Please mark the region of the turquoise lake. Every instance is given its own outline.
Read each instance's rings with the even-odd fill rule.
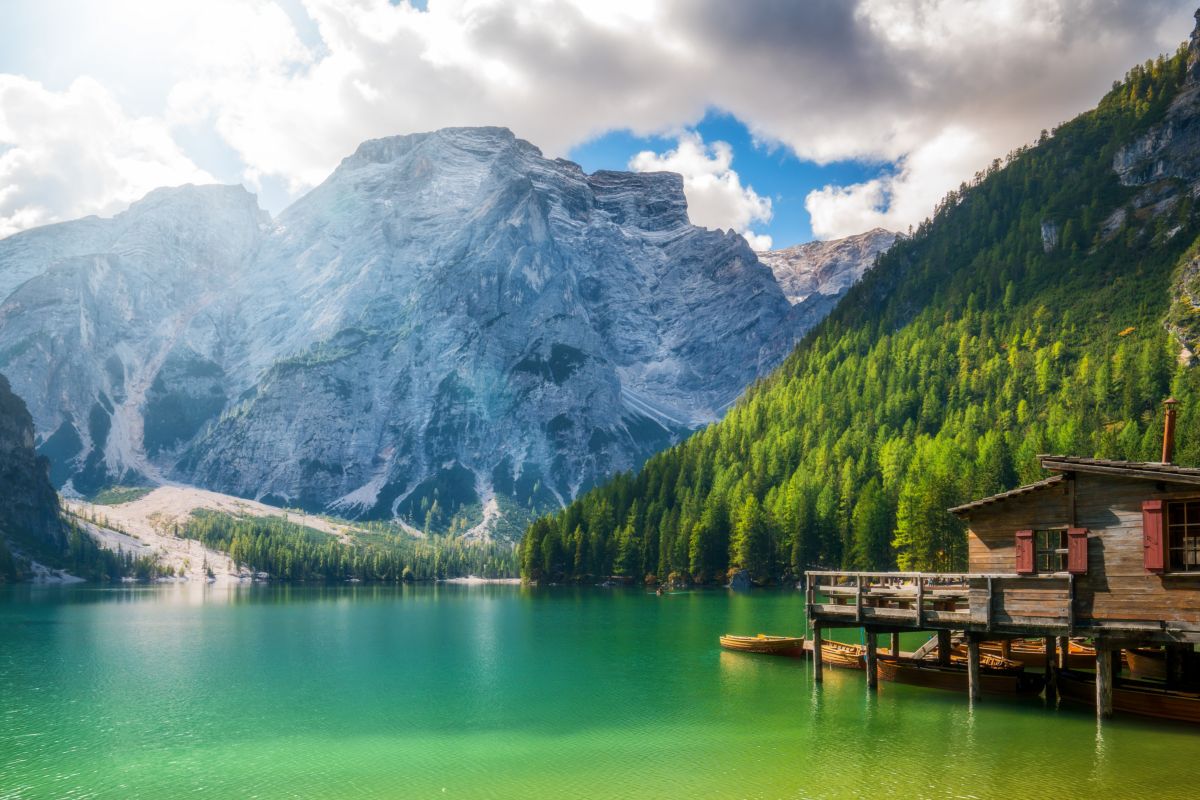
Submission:
[[[824,686],[814,686],[807,662],[721,652],[716,637],[723,632],[804,632],[801,593],[700,591],[657,597],[639,590],[423,585],[410,587],[78,588],[0,588],[0,798],[368,798],[959,797],[992,798],[1195,797],[1200,781],[1200,728],[1129,718],[1098,724],[1090,709],[988,697],[973,707],[957,694],[885,684],[872,696],[860,672],[827,670]]]

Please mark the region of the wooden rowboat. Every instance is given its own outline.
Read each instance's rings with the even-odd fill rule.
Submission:
[[[822,640],[822,659],[823,663],[831,666],[850,669],[865,669],[865,657],[866,649],[865,645],[854,645],[831,640]]]
[[[1124,651],[1130,674],[1133,678],[1138,679],[1166,680],[1166,660],[1165,651],[1160,649],[1144,648],[1135,648]]]
[[[774,636],[762,634],[755,636],[741,636],[725,634],[721,636],[719,640],[721,647],[730,650],[741,652],[798,657],[804,657],[804,637],[796,637]]]
[[[1000,670],[1009,670],[1018,672],[1024,669],[1025,664],[1018,660],[1005,658],[997,653],[986,652],[981,646],[980,659],[981,668]],[[951,665],[965,665],[968,657],[967,648],[961,647],[951,652]]]
[[[886,658],[878,658],[877,663],[877,674],[880,680],[897,683],[954,691],[966,692],[968,688],[968,677],[966,667],[961,665],[942,666],[921,661]],[[980,687],[983,692],[994,694],[1035,694],[1041,689],[1043,681],[1040,675],[1025,673],[1022,668],[991,669],[980,666]]]
[[[1014,639],[1010,641],[1009,658],[1028,667],[1043,668],[1045,661],[1045,647],[1043,639]],[[1076,669],[1089,669],[1095,666],[1095,648],[1071,640],[1068,653],[1068,667]],[[1003,650],[1000,642],[981,642],[981,653],[1002,656]]]
[[[1122,681],[1113,686],[1112,696],[1113,710],[1157,718],[1200,723],[1200,693],[1172,691],[1146,684],[1127,681]],[[1094,676],[1071,671],[1062,671],[1059,675],[1059,692],[1064,699],[1094,707],[1096,702],[1096,690]]]

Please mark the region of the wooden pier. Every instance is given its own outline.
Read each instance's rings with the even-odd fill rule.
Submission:
[[[878,657],[876,637],[906,632],[929,632],[932,641],[915,654],[920,658],[936,650],[947,659],[954,637],[966,642],[967,690],[973,701],[981,696],[980,653],[983,642],[998,642],[1003,654],[1012,639],[1043,639],[1048,694],[1057,691],[1058,673],[1070,665],[1070,637],[1082,637],[1094,643],[1095,706],[1102,717],[1112,714],[1114,685],[1119,685],[1121,651],[1152,647],[1168,666],[1163,691],[1200,690],[1200,660],[1194,646],[1200,639],[1200,469],[1170,465],[1168,449],[1162,462],[1126,462],[1056,456],[1041,456],[1043,467],[1055,474],[1044,480],[949,510],[968,523],[969,573],[807,571],[807,612],[818,648],[828,628],[860,627],[865,635],[868,682],[874,688]],[[823,673],[817,659],[815,677],[820,682]]]

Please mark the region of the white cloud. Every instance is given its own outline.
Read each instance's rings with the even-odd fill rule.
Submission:
[[[814,235],[822,239],[839,238],[877,227],[901,231],[927,217],[937,202],[943,198],[948,189],[970,176],[996,156],[989,142],[968,129],[949,127],[932,140],[918,147],[900,159],[897,171],[883,177],[847,186],[828,185],[808,193],[805,202]]]
[[[185,157],[161,120],[129,117],[107,90],[92,79],[78,78],[63,92],[50,91],[35,81],[0,73],[0,237],[26,228],[91,214],[111,215],[158,186],[214,180]]]
[[[692,126],[709,108],[727,111],[746,123],[757,138],[819,163],[850,159],[897,164],[896,175],[858,186],[828,187],[809,196],[814,223],[823,235],[850,231],[868,219],[903,228],[929,214],[937,198],[998,156],[1092,105],[1128,66],[1175,47],[1191,26],[1191,0],[1010,0],[862,0],[833,3],[730,3],[726,0],[429,0],[427,12],[387,0],[119,0],[99,5],[61,0],[10,0],[0,38],[3,69],[20,69],[16,45],[25,35],[54,36],[53,60],[27,47],[22,59],[63,81],[46,80],[57,90],[79,75],[92,75],[149,127],[170,126],[181,138],[202,128],[236,161],[222,178],[285,183],[294,195],[318,182],[364,139],[454,125],[505,125],[554,156],[610,129],[656,134]],[[50,188],[57,200],[38,213],[61,218],[77,208]],[[102,177],[79,173],[73,181],[111,185],[110,166],[98,165]],[[151,164],[179,163],[168,144],[149,153]],[[98,191],[91,204],[114,205],[127,194]],[[961,147],[951,159],[935,148],[950,144]],[[23,191],[32,193],[36,173],[27,172]],[[75,24],[60,27],[47,22],[69,15]]]
[[[752,224],[769,222],[772,216],[771,199],[759,196],[751,187],[742,185],[738,173],[732,169],[733,153],[730,145],[722,140],[707,146],[697,132],[686,132],[679,136],[676,148],[660,154],[649,151],[638,152],[629,162],[629,168],[637,172],[668,171],[682,174],[688,204],[689,216],[693,224],[711,228],[731,228],[741,233],[756,250],[770,249],[772,237],[751,231]]]

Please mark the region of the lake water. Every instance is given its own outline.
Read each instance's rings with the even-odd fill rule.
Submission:
[[[806,662],[721,652],[715,642],[720,632],[803,632],[801,594],[698,591],[658,597],[636,590],[441,585],[408,587],[46,589],[19,587],[0,590],[0,798],[243,798],[855,797],[1195,797],[1200,781],[1200,729],[1128,718],[1098,725],[1090,710],[988,698],[972,708],[961,695],[887,684],[871,696],[861,673],[827,670],[824,686],[815,687]]]

